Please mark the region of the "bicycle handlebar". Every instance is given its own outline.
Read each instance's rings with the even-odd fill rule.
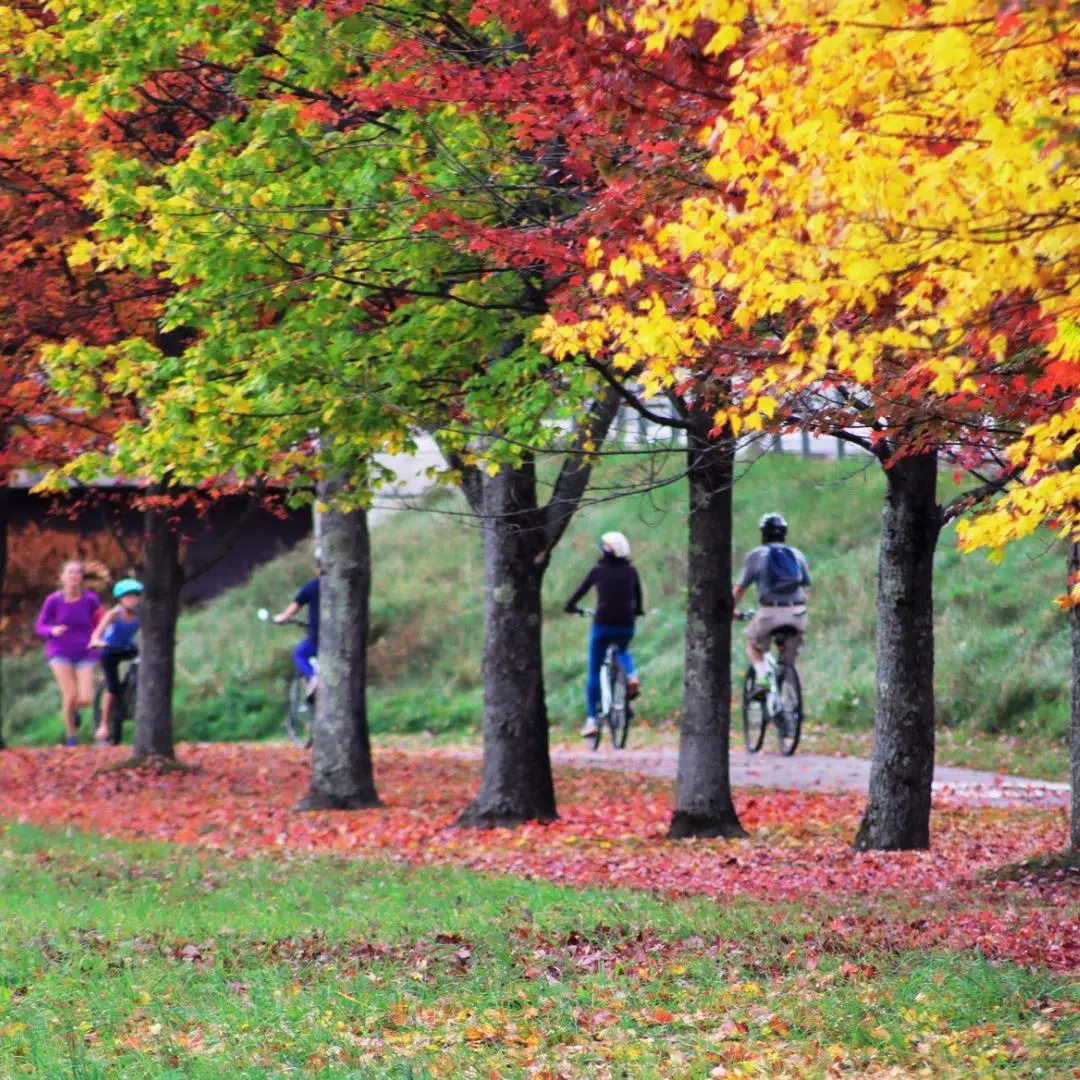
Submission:
[[[595,615],[595,610],[588,608],[575,608],[571,610],[566,610],[566,614],[579,616],[580,617],[589,617]],[[645,618],[644,614],[639,615],[635,617],[639,618]]]
[[[744,611],[734,611],[732,616],[734,621],[749,621],[756,615],[756,610],[751,608]]]
[[[291,625],[301,626],[306,628],[307,624],[301,620],[294,618],[288,619],[281,623],[275,622],[271,617],[267,608],[259,608],[256,614],[259,620],[263,622],[269,622],[276,626]]]

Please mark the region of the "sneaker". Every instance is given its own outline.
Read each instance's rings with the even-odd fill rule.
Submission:
[[[78,739],[74,736],[71,736],[64,739],[63,746],[66,747],[75,747],[79,745]]]
[[[581,737],[593,737],[598,733],[599,729],[597,722],[595,718],[589,717],[585,723],[580,732]]]
[[[627,683],[628,700],[633,700],[640,696],[641,690],[640,679],[636,677],[629,677]]]

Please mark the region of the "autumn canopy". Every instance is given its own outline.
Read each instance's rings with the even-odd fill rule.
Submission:
[[[308,808],[378,806],[364,709],[372,565],[366,511],[388,478],[384,455],[407,454],[430,435],[484,540],[484,767],[480,793],[460,820],[482,828],[555,818],[542,654],[543,576],[588,487],[619,407],[670,430],[687,496],[685,647],[678,775],[670,835],[742,836],[727,770],[732,691],[732,493],[736,456],[751,438],[795,429],[832,435],[867,450],[887,476],[876,602],[877,678],[875,762],[858,847],[927,847],[934,761],[934,556],[942,529],[956,518],[963,547],[997,549],[1046,525],[1080,543],[1080,13],[1075,2],[740,0],[454,0],[441,4],[240,0],[234,3],[49,0],[1,7],[4,264],[6,355],[0,467],[55,466],[51,486],[110,474],[144,485],[158,500],[148,513],[144,650],[136,720],[137,753],[172,756],[173,655],[184,565],[169,511],[183,492],[271,484],[324,514],[322,671]],[[938,499],[940,463],[969,478],[956,498]]]

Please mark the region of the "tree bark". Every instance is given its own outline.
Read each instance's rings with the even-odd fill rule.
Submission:
[[[709,440],[710,421],[697,421],[687,435],[689,495],[687,595],[683,704],[681,714],[675,809],[668,834],[672,839],[696,836],[745,836],[732,800],[729,766],[729,745],[731,714],[732,558],[732,487],[734,476],[734,442],[729,436]]]
[[[602,445],[618,410],[619,392],[611,386],[596,398],[578,426],[546,506],[538,506],[535,460],[528,454],[518,468],[505,467],[493,476],[465,463],[450,450],[447,461],[460,473],[461,488],[474,514],[482,521],[485,579],[483,762],[480,792],[457,821],[464,828],[514,827],[530,820],[549,821],[557,817],[550,760],[542,656],[542,582],[552,554],[583,498],[592,470],[591,448]]]
[[[180,537],[170,523],[168,508],[149,508],[145,513],[144,531],[145,543],[143,579],[144,590],[140,605],[140,662],[137,689],[133,755],[137,758],[152,756],[174,758],[172,701],[175,675],[175,642],[180,603],[180,593],[184,578],[180,557]]]
[[[1071,707],[1069,745],[1071,793],[1070,845],[1073,850],[1080,851],[1080,607],[1073,607],[1070,611],[1072,650],[1071,677]],[[1069,545],[1068,560],[1068,583],[1070,588],[1080,573],[1080,544]]]
[[[878,570],[875,727],[868,805],[854,844],[857,849],[903,850],[928,848],[935,743],[934,718],[933,560],[943,518],[936,499],[937,455],[933,452],[901,459],[886,469],[887,482]]]
[[[531,820],[550,821],[557,817],[548,743],[548,727],[543,678],[541,588],[549,554],[538,514],[535,468],[531,459],[515,470],[506,466],[494,476],[483,475],[481,490],[485,579],[483,766],[480,791],[457,823],[467,827],[514,827]]]
[[[321,516],[321,559],[323,570],[320,586],[319,687],[313,731],[311,784],[308,793],[297,805],[296,810],[355,809],[381,806],[375,785],[366,707],[367,652],[371,577],[371,549],[366,513],[362,510],[348,511],[330,508]],[[327,495],[332,498],[334,485],[327,484]]]

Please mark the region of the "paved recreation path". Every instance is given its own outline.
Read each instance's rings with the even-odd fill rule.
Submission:
[[[827,791],[846,790],[867,792],[871,761],[859,758],[797,753],[789,758],[774,752],[762,751],[754,756],[735,749],[730,756],[732,781],[734,786]],[[1004,775],[938,764],[935,770],[934,792],[940,802],[961,802],[966,805],[1051,807],[1069,805],[1069,784]],[[607,746],[597,751],[563,742],[552,747],[552,764],[572,767],[624,770],[650,776],[675,778],[678,750],[673,746],[649,746],[616,751]],[[443,753],[472,760],[481,758],[480,748],[444,748]]]

